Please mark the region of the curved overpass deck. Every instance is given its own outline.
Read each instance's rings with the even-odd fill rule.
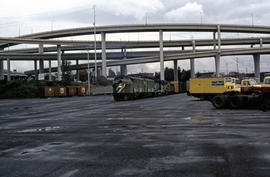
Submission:
[[[236,25],[232,25],[220,24],[222,25],[214,24],[148,24],[146,25],[126,25],[104,26],[100,26],[96,27],[96,33],[115,33],[138,32],[156,32],[161,30],[165,31],[180,32],[216,32],[219,25],[221,32],[244,33],[253,33],[270,34],[270,27],[266,26],[258,26]],[[47,39],[64,37],[77,36],[85,35],[94,34],[94,27],[84,27],[82,28],[77,28],[60,30],[38,33],[21,36],[22,38],[43,39]],[[0,48],[4,48],[12,45],[5,43],[0,44]]]
[[[183,60],[195,58],[198,59],[203,58],[214,57],[218,54],[218,50],[212,50],[208,51],[200,51],[193,53],[192,52],[186,53],[177,54],[169,55],[164,55],[164,60],[166,61],[179,60]],[[220,54],[221,56],[242,55],[266,54],[270,54],[270,47],[264,47],[262,48],[258,48],[238,49],[225,49],[221,50]],[[126,65],[149,63],[159,62],[160,60],[159,56],[150,56],[152,57],[131,58],[122,60],[110,61],[107,62],[107,66],[117,66],[125,64]],[[85,69],[87,68],[87,64],[82,64],[78,65],[72,65],[71,68],[72,70],[81,69]],[[33,70],[29,71],[26,71],[25,74],[33,74],[36,72]],[[54,67],[53,66],[52,71],[52,72],[56,72],[58,68]],[[94,69],[94,63],[90,63],[90,67]],[[96,66],[101,67],[102,63],[98,62]],[[47,72],[50,70],[46,67],[45,72]]]

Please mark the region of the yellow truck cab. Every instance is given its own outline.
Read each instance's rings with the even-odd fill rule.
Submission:
[[[242,93],[244,87],[246,91],[247,90],[251,88],[251,87],[256,88],[266,87],[270,87],[270,76],[266,76],[268,77],[265,77],[263,83],[261,84],[257,84],[256,81],[251,79],[252,80],[244,79],[246,80],[242,80],[241,85],[241,91]]]
[[[245,94],[249,94],[253,92],[251,91],[254,89],[251,89],[255,86],[258,86],[256,80],[252,78],[248,78],[250,79],[243,79],[241,82],[241,93]]]
[[[241,82],[241,87],[249,87],[257,84],[255,79],[243,79]]]
[[[266,87],[270,87],[270,76],[268,76],[264,78],[263,86]]]
[[[238,78],[232,78],[232,82],[234,85],[233,90],[232,88],[232,92],[237,92],[238,94],[241,90],[241,86],[240,81]]]
[[[189,89],[188,94],[202,99],[210,99],[218,94],[235,93],[240,93],[240,85],[236,83],[237,81],[237,79],[232,77],[224,77],[222,78],[191,78],[189,82]]]

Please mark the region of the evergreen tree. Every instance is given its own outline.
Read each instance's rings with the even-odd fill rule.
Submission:
[[[62,81],[64,84],[65,85],[69,85],[71,83],[72,79],[72,75],[71,68],[70,69],[71,62],[67,61],[68,60],[63,60],[62,65]]]
[[[115,77],[116,75],[114,71],[110,68],[109,70],[108,77]]]

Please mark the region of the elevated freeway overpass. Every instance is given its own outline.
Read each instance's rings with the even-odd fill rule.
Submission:
[[[217,50],[205,50],[207,51],[186,52],[185,53],[173,54],[169,52],[168,53],[167,55],[164,55],[164,61],[184,60],[193,58],[194,59],[201,59],[205,58],[214,57],[219,54]],[[270,47],[264,47],[262,48],[234,49],[225,49],[221,50],[220,55],[221,56],[230,56],[235,55],[233,56],[248,55],[269,54],[270,54]],[[131,58],[119,60],[109,61],[108,60],[107,65],[108,67],[124,65],[130,65],[139,64],[152,63],[159,62],[160,59],[158,55],[154,56],[135,58]],[[71,68],[73,70],[79,70],[86,69],[88,68],[88,64],[81,64],[77,65],[72,65]],[[32,70],[30,71],[26,71],[25,74],[30,75],[35,74],[36,70]],[[52,72],[57,72],[57,67],[50,68]],[[89,67],[94,69],[95,65],[94,63],[90,63]],[[99,62],[98,61],[97,66],[97,67],[101,67],[103,63]],[[49,72],[49,68],[45,68],[45,72]],[[87,54],[85,52],[84,56],[85,58]]]
[[[135,60],[149,62],[157,62],[157,57],[160,64],[161,81],[164,79],[164,61],[167,61],[167,53],[162,49],[169,47],[192,47],[192,51],[174,56],[171,55],[169,60],[174,60],[174,68],[177,69],[177,60],[182,59],[190,59],[191,71],[191,76],[195,77],[195,67],[194,58],[211,57],[215,58],[216,73],[219,77],[220,69],[220,57],[230,55],[254,55],[255,76],[259,78],[260,66],[260,54],[268,53],[268,49],[262,46],[269,43],[269,38],[267,37],[256,38],[222,39],[221,37],[221,33],[245,33],[268,34],[270,33],[270,27],[266,26],[225,25],[215,24],[150,24],[148,25],[130,25],[104,26],[96,27],[96,33],[101,35],[101,41],[97,42],[96,50],[102,50],[98,57],[102,59],[101,65],[102,67],[102,75],[106,77],[106,67],[114,63],[126,67],[127,64],[134,63],[136,64]],[[16,58],[25,57],[23,53],[38,53],[38,55],[32,54],[31,60],[35,60],[35,67],[36,65],[36,56],[40,62],[40,73],[44,73],[44,60],[47,56],[49,59],[49,69],[51,72],[50,63],[52,57],[57,58],[58,64],[57,71],[59,76],[58,80],[61,80],[61,64],[62,56],[66,59],[70,59],[74,57],[80,57],[79,54],[66,53],[62,55],[62,51],[89,50],[93,50],[94,46],[94,43],[90,41],[79,41],[55,40],[55,38],[88,35],[94,34],[94,28],[87,27],[44,32],[21,36],[20,38],[0,38],[0,48],[4,49],[9,46],[20,44],[38,44],[39,48],[12,50],[14,51],[2,51],[0,54],[0,72],[3,65],[3,59],[6,57],[8,69],[10,66],[10,60]],[[129,33],[132,32],[159,32],[159,41],[130,41],[132,42],[124,41],[117,42],[115,41],[106,41],[106,34],[111,33]],[[163,40],[163,32],[207,32],[213,33],[213,39],[202,40],[168,41]],[[146,56],[137,57],[128,59],[126,49],[135,49],[142,48],[147,50],[150,48],[159,48],[158,55],[153,53],[152,60],[147,60],[148,54],[152,51],[145,52]],[[113,61],[106,62],[110,53],[105,51],[110,49],[121,49],[123,54],[123,60]],[[237,45],[256,45],[260,45],[260,49],[245,48],[240,53],[238,49],[232,50],[226,50],[221,49],[221,46],[226,45],[230,46]],[[199,46],[213,46],[213,51],[199,51],[195,48]],[[50,47],[44,48],[44,45],[56,45],[56,47]],[[57,54],[44,54],[44,52],[55,52],[56,50]]]
[[[64,51],[90,50],[94,50],[94,41],[83,41],[51,40],[45,40],[14,38],[8,38],[0,37],[0,42],[5,42],[11,44],[35,44],[62,45],[61,50]],[[128,49],[151,48],[159,48],[159,41],[106,41],[106,49]],[[241,45],[260,45],[261,43],[266,44],[270,44],[270,37],[252,37],[247,38],[227,38],[221,39],[222,46]],[[192,47],[192,42],[195,41],[197,47],[204,47],[213,46],[218,43],[218,40],[208,39],[198,39],[196,40],[171,40],[163,42],[164,47]],[[0,55],[2,53],[38,53],[40,48],[27,48],[25,49],[14,49],[4,51],[0,51]],[[57,47],[44,47],[44,52],[57,52]],[[101,41],[96,41],[96,49],[99,50],[101,49]]]

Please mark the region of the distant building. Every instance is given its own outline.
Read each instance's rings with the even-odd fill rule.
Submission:
[[[136,74],[129,74],[129,76],[138,77],[154,77],[154,73],[140,73]]]
[[[28,76],[26,74],[17,72],[18,71],[12,71],[11,70],[10,75],[11,80],[22,80],[27,79]],[[4,70],[4,79],[7,80],[7,70]]]
[[[196,77],[201,78],[210,78],[215,77],[215,73],[213,72],[209,72],[205,73],[196,73]]]

